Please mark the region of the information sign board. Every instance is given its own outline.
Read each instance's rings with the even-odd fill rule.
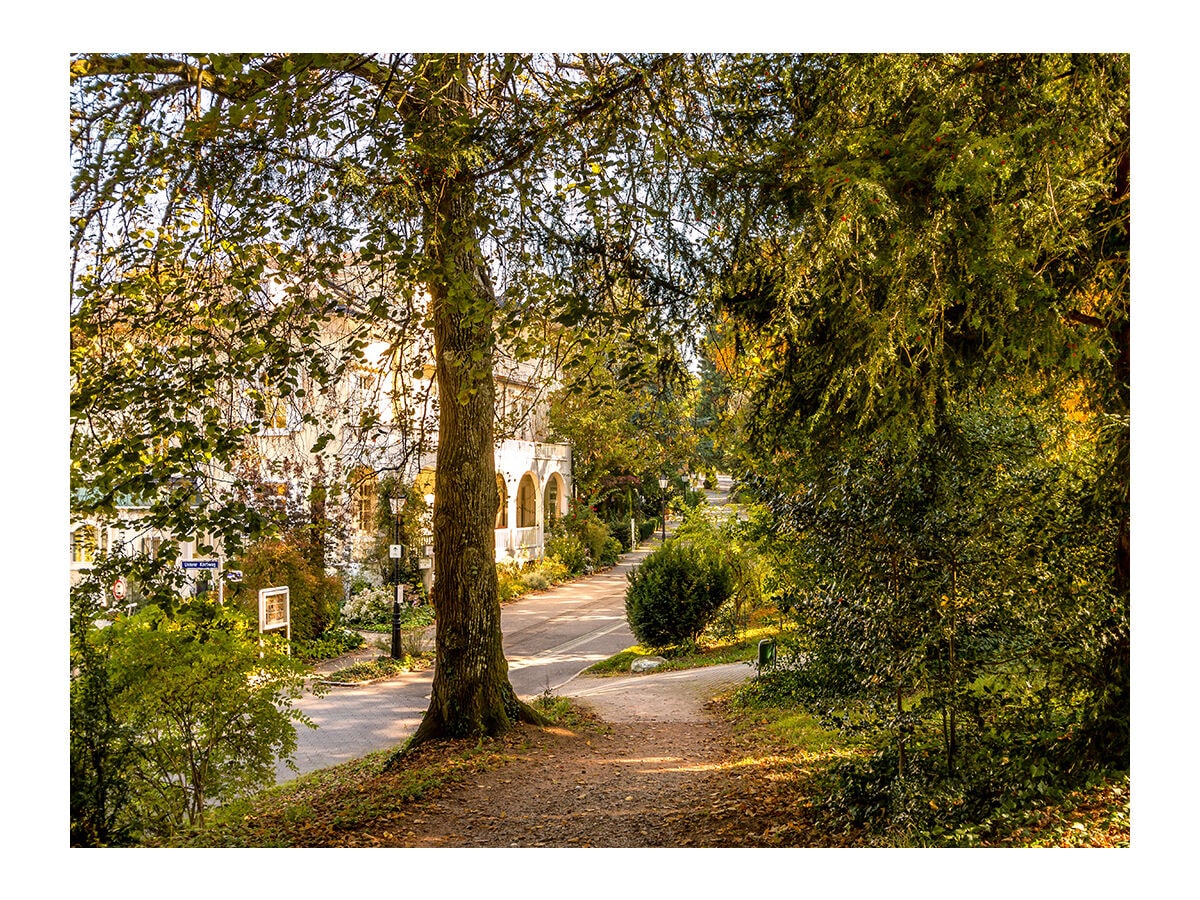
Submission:
[[[260,631],[272,630],[282,628],[290,628],[290,594],[287,586],[260,589],[259,594],[259,611]]]

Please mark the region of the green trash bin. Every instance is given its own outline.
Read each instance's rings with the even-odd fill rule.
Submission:
[[[760,669],[773,665],[776,660],[776,642],[772,639],[764,639],[759,641],[758,648],[757,667]]]

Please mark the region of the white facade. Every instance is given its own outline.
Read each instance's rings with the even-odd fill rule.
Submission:
[[[569,445],[515,440],[507,440],[501,444],[496,453],[498,487],[503,486],[495,533],[497,561],[526,561],[540,558],[544,552],[545,537],[550,525],[566,513],[570,489],[571,456]]]
[[[320,484],[327,494],[326,513],[337,537],[333,555],[339,567],[363,560],[379,536],[375,507],[377,481],[389,475],[417,488],[418,495],[436,492],[438,405],[431,334],[419,329],[383,335],[348,311],[322,327],[321,342],[335,357],[353,342],[363,348],[360,356],[334,384],[302,383],[285,398],[265,384],[232,385],[230,421],[250,415],[256,399],[265,405],[265,424],[231,474],[270,497],[306,504],[313,488]],[[548,523],[565,512],[572,489],[570,447],[547,442],[547,395],[556,381],[544,362],[511,360],[500,350],[494,369],[496,388],[496,472],[502,496],[496,524],[496,559],[525,561],[542,557]],[[71,572],[90,567],[93,550],[120,541],[129,552],[152,552],[167,536],[140,528],[138,508],[121,509],[119,525],[99,529],[89,521],[72,525]],[[194,544],[181,547],[181,558],[191,558]],[[327,430],[333,439],[321,440]]]
[[[333,483],[340,480],[346,489],[343,494],[344,529],[347,539],[341,555],[348,564],[364,558],[378,537],[375,507],[377,482],[389,474],[414,487],[419,496],[436,495],[436,463],[438,404],[431,347],[419,343],[399,353],[383,341],[371,341],[361,360],[325,398],[337,413],[318,416],[335,424],[335,439],[322,451],[323,469]],[[495,367],[496,417],[495,467],[501,497],[496,520],[496,561],[531,561],[544,555],[545,534],[553,520],[565,514],[572,489],[571,447],[547,441],[547,396],[555,381],[540,362],[517,362],[502,358]],[[264,471],[292,472],[286,489],[303,492],[304,473],[316,466],[312,450],[321,429],[300,423],[305,409],[291,409],[286,416],[288,427],[265,431],[256,442]],[[426,544],[433,542],[427,527]]]

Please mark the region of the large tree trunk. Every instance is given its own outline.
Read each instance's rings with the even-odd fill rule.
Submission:
[[[411,744],[442,736],[457,737],[500,734],[520,720],[539,722],[541,717],[517,699],[509,681],[503,649],[495,563],[494,525],[498,499],[495,476],[494,439],[493,319],[497,302],[474,228],[474,188],[469,181],[446,174],[459,148],[442,145],[433,154],[425,187],[425,245],[432,272],[429,283],[440,410],[434,514],[434,549],[437,566],[432,598],[436,613],[436,664],[430,706]],[[434,134],[451,133],[445,122],[466,109],[462,83],[453,79],[458,57],[450,56],[430,61],[431,93],[441,100],[422,109],[423,128]]]

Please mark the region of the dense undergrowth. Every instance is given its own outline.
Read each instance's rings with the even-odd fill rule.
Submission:
[[[729,706],[743,740],[772,770],[766,780],[773,790],[786,790],[793,799],[780,801],[792,810],[793,818],[775,834],[780,843],[798,842],[808,846],[812,835],[840,836],[858,846],[915,847],[1017,847],[1056,846],[1127,847],[1130,833],[1129,776],[1128,770],[1071,769],[1069,749],[1033,745],[1021,748],[1005,741],[976,749],[952,775],[941,769],[936,735],[912,736],[906,774],[898,775],[896,749],[826,713],[818,715],[778,690],[778,680],[768,676],[751,681],[730,699]]]

